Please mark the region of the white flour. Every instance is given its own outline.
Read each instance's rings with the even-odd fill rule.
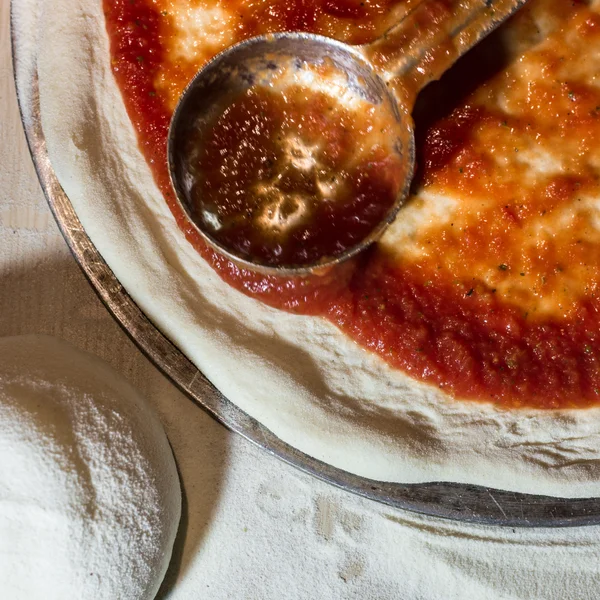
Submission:
[[[170,579],[160,600],[516,600],[597,600],[600,596],[600,528],[528,531],[474,526],[415,516],[359,499],[296,471],[256,448],[238,436],[231,435],[175,389],[141,354],[110,316],[76,266],[54,224],[37,183],[21,133],[11,79],[8,34],[8,3],[0,3],[0,126],[0,310],[0,336],[35,331],[55,333],[103,357],[130,380],[157,409],[174,448],[187,496],[187,528],[183,558],[178,553],[172,569],[181,573],[176,584]]]
[[[235,436],[230,442],[225,481],[221,489],[218,505],[207,526],[201,515],[196,516],[191,494],[203,489],[203,480],[184,470],[183,477],[191,502],[186,567],[168,600],[195,600],[199,597],[223,600],[595,600],[600,599],[600,559],[599,528],[529,530],[468,525],[404,513],[351,496],[284,465]]]
[[[374,479],[407,483],[441,480],[476,484],[531,493],[576,497],[600,495],[600,409],[596,407],[583,411],[506,411],[493,406],[449,398],[440,389],[416,381],[355,344],[327,321],[274,310],[233,290],[218,277],[184,238],[160,193],[139,150],[111,70],[104,19],[100,0],[41,0],[33,4],[41,11],[38,28],[31,28],[31,0],[15,0],[14,8],[20,49],[33,51],[39,76],[41,118],[51,162],[86,231],[112,270],[143,311],[205,374],[231,400],[289,444],[317,458],[348,471]]]
[[[0,346],[0,597],[10,600],[149,600],[155,596],[169,562],[180,514],[180,493],[176,468],[166,436],[155,414],[132,388],[106,364],[54,338],[36,336],[2,338]]]

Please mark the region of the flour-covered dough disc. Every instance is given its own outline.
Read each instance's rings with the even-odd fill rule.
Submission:
[[[180,517],[181,495],[175,462],[164,430],[153,410],[125,380],[102,361],[59,340],[44,335],[0,339],[0,597],[15,600],[59,599],[132,600],[154,598],[168,566]]]

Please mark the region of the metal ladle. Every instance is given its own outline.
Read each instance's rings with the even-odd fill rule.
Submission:
[[[411,114],[417,94],[428,83],[439,78],[454,62],[522,6],[527,0],[422,0],[406,13],[403,19],[377,40],[367,45],[353,46],[318,35],[303,33],[280,33],[255,37],[234,45],[217,55],[200,70],[184,91],[173,115],[168,136],[168,160],[171,179],[178,200],[185,213],[202,237],[218,252],[243,267],[263,273],[290,276],[317,272],[354,256],[380,237],[384,230],[396,217],[409,192],[414,170],[415,156],[413,125]],[[211,236],[202,220],[196,217],[190,194],[189,158],[183,142],[190,128],[208,128],[214,119],[216,107],[222,106],[256,84],[268,82],[270,74],[284,69],[297,70],[322,66],[326,62],[343,75],[348,90],[362,100],[385,108],[395,123],[396,138],[393,148],[402,157],[403,181],[393,205],[379,224],[361,241],[337,255],[322,257],[313,264],[275,266],[253,262],[246,257],[238,256]]]

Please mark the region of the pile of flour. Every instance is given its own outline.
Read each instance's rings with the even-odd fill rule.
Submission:
[[[166,435],[153,410],[122,377],[104,363],[54,338],[39,336],[0,339],[0,596],[12,600],[76,600],[149,600],[154,597],[168,566],[180,516],[181,496],[176,466]]]
[[[0,305],[3,309],[2,334],[34,330],[59,332],[107,359],[129,379],[160,412],[179,465],[187,499],[187,533],[179,561],[174,560],[168,576],[168,593],[159,600],[431,600],[593,600],[600,598],[600,528],[516,530],[455,523],[411,515],[348,494],[289,467],[236,435],[232,435],[176,390],[137,350],[103,307],[69,255],[37,185],[23,136],[17,135],[18,117],[11,80],[7,18],[9,3],[0,4],[0,68],[0,96],[8,101],[0,107],[1,121],[9,126],[0,130],[0,198],[4,199],[0,220],[0,265],[3,271]],[[42,581],[48,565],[38,564],[34,572]],[[4,537],[0,536],[0,565],[5,557]],[[0,598],[14,598],[0,587]],[[35,261],[35,268],[21,266]],[[47,588],[43,599],[52,598]]]

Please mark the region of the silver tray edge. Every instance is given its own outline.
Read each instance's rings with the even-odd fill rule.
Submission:
[[[344,490],[392,507],[430,516],[481,524],[514,527],[562,527],[600,524],[600,498],[564,498],[526,494],[460,483],[440,482],[409,484],[375,481],[345,471],[318,460],[288,445],[226,398],[206,378],[150,321],[131,298],[107,265],[85,232],[69,200],[57,179],[50,162],[41,123],[37,72],[32,73],[29,81],[20,81],[17,75],[21,59],[14,31],[14,0],[11,0],[11,41],[13,65],[20,114],[32,159],[46,199],[62,234],[74,257],[100,299],[125,332],[152,363],[174,383],[180,390],[221,424],[263,449],[273,456],[303,471]],[[31,106],[25,106],[20,91],[26,89],[31,93]]]

